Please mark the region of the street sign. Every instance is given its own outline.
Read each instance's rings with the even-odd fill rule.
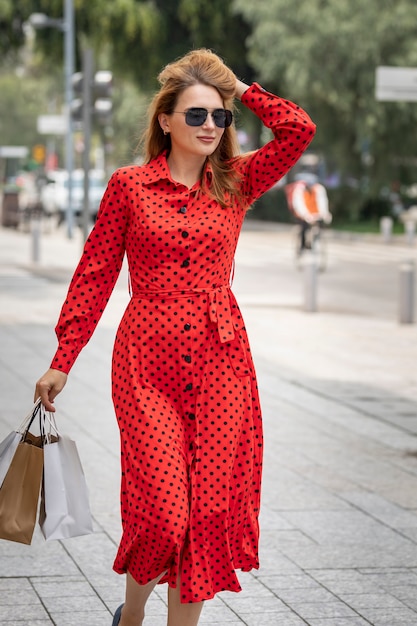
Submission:
[[[67,118],[63,115],[42,115],[37,118],[37,130],[39,134],[58,135],[65,135],[68,129],[68,125]]]
[[[417,102],[417,68],[382,66],[376,68],[376,76],[375,95],[377,100],[382,101],[400,101]]]
[[[13,159],[26,158],[28,154],[29,150],[26,146],[0,146],[0,158]]]
[[[45,145],[41,144],[36,144],[32,149],[32,157],[36,163],[40,164],[44,163],[46,155],[46,149]]]

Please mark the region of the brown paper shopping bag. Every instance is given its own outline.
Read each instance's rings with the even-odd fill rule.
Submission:
[[[24,441],[19,443],[0,491],[0,538],[26,544],[31,544],[33,534],[37,519],[37,513],[43,469],[43,449]]]
[[[2,484],[19,443],[26,437],[26,439],[31,438],[34,440],[30,441],[39,447],[41,446],[40,438],[37,438],[31,434],[28,430],[41,409],[40,398],[34,405],[32,409],[24,419],[18,430],[11,432],[0,444],[0,489]]]
[[[27,429],[16,449],[0,489],[0,538],[26,544],[31,544],[33,534],[37,519],[37,514],[43,470],[43,441],[42,436],[33,436]],[[37,415],[38,410],[35,406],[33,418]],[[31,420],[28,427],[29,428],[33,420]]]

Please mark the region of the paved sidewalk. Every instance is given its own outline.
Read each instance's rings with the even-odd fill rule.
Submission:
[[[305,314],[291,294],[282,293],[268,301],[256,295],[256,282],[248,288],[242,267],[248,266],[262,247],[264,225],[244,230],[238,250],[235,291],[245,316],[258,373],[265,423],[265,464],[261,526],[261,570],[239,576],[244,590],[239,594],[222,593],[204,607],[201,624],[215,626],[362,626],[417,626],[417,332],[415,324],[400,326],[393,320],[325,312]],[[110,626],[112,613],[123,599],[124,579],[111,571],[120,532],[118,503],[119,479],[118,434],[110,397],[110,368],[111,348],[118,320],[127,301],[125,269],[96,333],[73,368],[68,385],[56,402],[61,429],[76,439],[90,489],[95,528],[94,535],[60,542],[44,542],[38,531],[31,547],[0,541],[0,624],[7,626]],[[53,327],[73,269],[81,250],[81,241],[68,241],[62,233],[42,234],[40,264],[31,264],[31,236],[0,228],[0,440],[18,424],[31,406],[34,382],[47,367],[55,346]],[[144,626],[166,626],[166,588],[161,586],[151,597]],[[286,232],[276,226],[264,236],[285,243]]]

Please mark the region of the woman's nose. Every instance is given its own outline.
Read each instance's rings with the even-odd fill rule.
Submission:
[[[204,127],[208,127],[211,128],[215,127],[214,119],[213,118],[212,113],[209,112],[205,121],[203,125]]]

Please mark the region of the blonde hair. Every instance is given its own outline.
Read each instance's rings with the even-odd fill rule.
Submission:
[[[144,159],[146,164],[166,150],[170,152],[171,142],[169,134],[164,135],[158,120],[158,116],[163,113],[170,115],[174,110],[179,96],[185,89],[196,84],[202,84],[213,87],[217,90],[221,97],[225,108],[235,111],[234,99],[235,93],[236,78],[234,74],[217,54],[207,49],[200,49],[191,51],[179,59],[165,66],[158,76],[158,80],[161,86],[159,91],[155,95],[150,105],[148,115],[148,127],[144,134],[142,142],[144,151]],[[239,154],[239,145],[234,125],[225,129],[219,144],[214,153],[206,158],[212,169],[212,177],[210,189],[205,189],[224,207],[227,201],[226,194],[238,195],[238,176],[231,163],[232,159]]]

